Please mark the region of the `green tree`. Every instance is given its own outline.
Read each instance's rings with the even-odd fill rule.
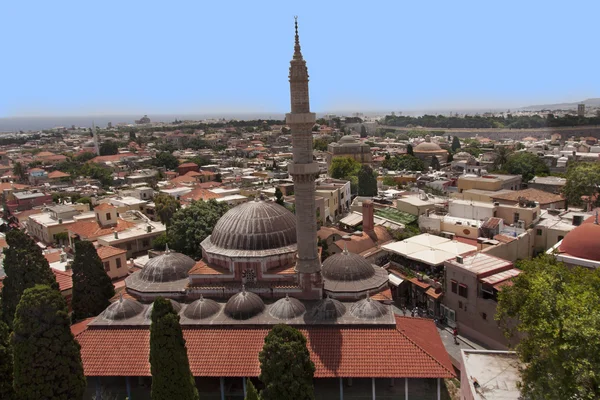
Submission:
[[[119,145],[116,141],[110,140],[108,140],[102,143],[101,143],[99,147],[99,151],[101,156],[110,155],[114,155],[118,154]]]
[[[0,399],[7,400],[15,400],[15,395],[13,387],[13,360],[12,349],[10,345],[10,334],[8,326],[4,322],[0,321]]]
[[[158,154],[152,161],[153,165],[159,167],[163,167],[168,170],[172,170],[177,168],[179,164],[178,160],[171,152],[163,151]]]
[[[169,239],[169,244],[173,249],[196,259],[200,259],[202,255],[200,244],[207,236],[211,234],[213,228],[221,217],[229,208],[226,203],[218,203],[213,199],[206,201],[194,201],[188,206],[176,212],[167,228],[167,235]]]
[[[26,180],[26,171],[22,164],[19,162],[15,162],[14,166],[13,167],[13,175],[17,177],[18,177],[18,179],[22,181]]]
[[[159,217],[160,221],[164,224],[168,226],[170,224],[174,214],[181,208],[180,202],[174,197],[164,193],[160,193],[154,197],[155,208],[156,212]]]
[[[246,389],[246,393],[245,400],[260,400],[260,398],[257,390],[251,380],[249,378],[245,381],[247,382]]]
[[[333,179],[342,179],[351,176],[356,176],[361,167],[361,163],[350,157],[334,157],[330,165],[329,174]]]
[[[16,310],[12,340],[14,359],[14,387],[18,400],[35,400],[44,399],[61,400],[82,399],[86,386],[86,380],[84,375],[79,346],[70,330],[70,321],[66,301],[57,289],[44,285],[37,285],[25,290]]]
[[[362,138],[366,138],[368,137],[368,133],[366,128],[362,123],[360,126],[360,137]]]
[[[196,156],[189,160],[189,161],[194,163],[198,165],[199,167],[211,164],[211,159],[208,157],[200,156]]]
[[[523,260],[520,266],[525,272],[513,279],[513,285],[503,287],[499,294],[498,306],[495,318],[500,322],[508,338],[521,337],[516,349],[522,363],[521,374],[521,393],[524,399],[600,399],[600,339],[600,270],[591,270],[583,268],[569,268],[547,254],[532,260]]]
[[[582,196],[588,196],[593,199],[597,196],[600,191],[599,182],[600,184],[600,164],[593,162],[578,162],[569,164],[566,175],[567,182],[563,188],[563,193],[569,204],[574,205],[582,205]],[[596,199],[595,204],[596,206],[600,205],[600,199]]]
[[[115,294],[114,287],[92,242],[86,241],[79,241],[75,243],[75,256],[72,266],[73,293],[72,298],[73,320],[76,321],[99,315],[104,309],[110,305],[110,300]],[[125,264],[122,268],[126,268]]]
[[[413,146],[411,144],[407,144],[407,155],[414,156]]]
[[[440,163],[437,157],[435,156],[436,155],[432,156],[430,165],[432,169],[436,170],[436,171],[440,169],[441,167]]]
[[[449,163],[453,161],[453,153],[448,153],[447,162]]]
[[[321,151],[327,151],[328,143],[328,141],[324,139],[315,139],[313,142],[313,146],[314,150]]]
[[[389,159],[383,160],[382,167],[386,169],[395,171],[399,170],[418,171],[422,171],[425,167],[423,161],[417,157],[406,154],[398,156],[395,156]]]
[[[456,136],[454,136],[451,145],[451,149],[454,153],[459,149],[461,148],[461,144],[459,138]]]
[[[502,170],[509,160],[512,153],[511,149],[506,146],[498,146],[494,149],[495,155],[493,165],[494,170]]]
[[[265,344],[259,355],[261,370],[260,379],[265,386],[261,394],[262,400],[271,400],[288,399],[303,400],[314,399],[313,376],[316,368],[310,357],[306,344],[306,338],[296,328],[283,324],[278,324],[273,327],[265,338]]]
[[[362,165],[358,173],[358,195],[361,196],[370,196],[368,197],[376,196],[378,192],[377,187],[377,179],[376,174],[370,166],[366,165]]]
[[[48,262],[43,255],[41,248],[37,245],[33,239],[20,230],[10,230],[6,236],[6,240],[9,247],[4,251],[5,256],[3,264],[5,269],[6,277],[3,281],[2,296],[2,317],[5,323],[10,327],[12,327],[15,311],[23,293],[27,289],[39,284],[49,285],[55,289],[59,289],[55,277],[50,268]]]
[[[532,153],[526,152],[518,152],[520,153],[515,153],[509,156],[507,161],[503,169],[507,171],[509,174],[522,175],[522,182],[529,182],[534,176],[549,173],[549,168],[540,157]]]
[[[276,203],[282,206],[284,206],[284,197],[282,192],[280,188],[278,186],[275,191]]]
[[[168,299],[157,297],[153,304],[152,309],[150,333],[150,359],[152,379],[151,394],[152,400],[169,400],[173,399],[190,400],[200,399],[198,393],[193,376],[190,369],[186,346],[179,320],[179,316]]]
[[[166,232],[164,232],[154,238],[152,242],[152,246],[154,250],[162,251],[166,250],[166,247],[168,243],[168,238]]]

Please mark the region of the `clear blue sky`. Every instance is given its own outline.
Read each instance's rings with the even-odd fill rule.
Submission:
[[[301,44],[311,77],[312,111],[444,109],[506,107],[580,100],[600,96],[599,1],[427,1],[214,1],[135,1],[131,0],[75,1],[49,1],[5,0],[0,3],[0,74],[0,117],[27,115],[55,115],[193,113],[225,111],[284,112],[289,108],[287,72],[293,49],[293,15],[299,15]]]

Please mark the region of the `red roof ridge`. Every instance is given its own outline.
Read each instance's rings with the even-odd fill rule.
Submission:
[[[432,324],[434,322],[426,318],[414,317],[407,317],[394,315],[396,322],[396,330],[404,336],[409,341],[416,346],[433,360],[454,376],[456,376],[455,372],[451,369],[450,369],[428,351],[422,347],[422,346],[415,342],[412,338],[399,328],[398,323],[401,320],[408,320],[408,321],[417,319],[418,320],[427,321],[431,321]],[[437,335],[437,328],[436,333]],[[441,342],[441,337],[440,340]]]

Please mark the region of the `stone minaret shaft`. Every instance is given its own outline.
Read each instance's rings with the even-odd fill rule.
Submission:
[[[289,167],[289,172],[293,179],[296,209],[298,258],[296,268],[301,280],[307,282],[303,275],[319,273],[321,269],[321,265],[317,245],[317,230],[315,196],[315,180],[319,174],[318,164],[313,161],[313,149],[312,128],[316,121],[315,114],[310,112],[307,68],[301,52],[298,33],[298,26],[296,21],[295,45],[293,58],[290,63],[290,70],[289,75],[291,102],[291,113],[286,114],[286,123],[291,128],[293,151],[293,162]],[[317,279],[313,279],[313,284],[320,279],[320,275]]]

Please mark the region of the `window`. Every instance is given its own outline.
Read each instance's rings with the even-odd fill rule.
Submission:
[[[142,245],[144,247],[148,247],[149,245],[149,240],[143,240]]]
[[[127,249],[129,252],[132,248],[132,244],[131,243],[127,243]]]
[[[558,241],[560,241],[564,239],[564,236],[558,236]]]
[[[514,213],[513,220],[514,223],[518,223],[520,216],[520,214],[518,213]]]
[[[117,258],[116,261],[116,265],[117,269],[121,268],[122,266],[121,258]]]
[[[542,234],[542,229],[537,229],[536,232],[537,236],[541,236]]]
[[[463,304],[462,301],[459,301],[459,309],[462,309],[463,308]]]
[[[466,298],[468,298],[468,288],[467,286],[463,284],[459,284],[458,288],[458,292],[459,296]]]
[[[486,313],[482,313],[481,315],[483,320],[487,320],[487,314]]]
[[[457,281],[453,280],[451,280],[451,289],[452,293],[457,293],[457,289],[458,285]]]
[[[104,268],[106,272],[109,272],[110,270],[110,265],[109,261],[107,261],[102,264],[104,264]]]
[[[106,218],[107,220],[111,220],[111,214],[110,213],[106,213]]]

